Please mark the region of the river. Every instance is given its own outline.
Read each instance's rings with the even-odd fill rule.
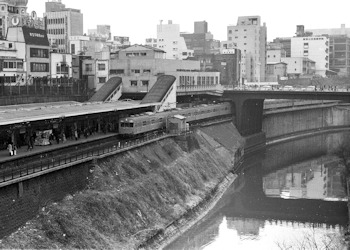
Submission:
[[[167,250],[192,249],[214,250],[235,249],[268,249],[347,249],[343,238],[348,220],[346,190],[342,176],[344,168],[342,163],[336,154],[344,141],[349,141],[350,133],[333,133],[320,135],[269,146],[262,152],[258,153],[244,161],[244,170],[226,192],[222,198],[210,212],[201,220],[177,239],[166,247]]]

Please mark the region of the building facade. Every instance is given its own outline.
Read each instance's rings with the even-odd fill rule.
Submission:
[[[166,59],[176,59],[181,60],[193,56],[193,50],[188,49],[185,42],[184,38],[180,34],[180,28],[179,24],[173,24],[170,19],[167,24],[160,23],[157,27],[157,48],[162,50],[166,52]],[[148,38],[146,41],[146,45],[154,47],[154,39]]]
[[[316,63],[316,74],[325,77],[329,68],[329,41],[328,37],[324,36],[310,36],[306,37],[291,37],[291,57],[306,57],[310,59]]]
[[[46,23],[48,36],[51,46],[58,52],[66,53],[70,53],[69,36],[83,36],[83,15],[80,10],[76,9],[66,8],[64,4],[59,0],[52,0],[46,3],[46,11],[44,14],[44,18]]]
[[[229,42],[233,42],[237,44],[237,48],[241,50],[242,55],[241,64],[241,74],[244,79],[249,82],[256,82],[265,81],[266,61],[267,28],[265,23],[261,26],[261,20],[260,16],[246,16],[242,17],[238,17],[237,25],[229,25],[227,28],[227,37]]]
[[[171,73],[180,71],[185,72],[191,72],[200,71],[200,66],[199,61],[165,59],[165,51],[152,47],[140,45],[135,45],[125,49],[120,50],[118,54],[111,58],[110,65],[110,77],[115,76],[120,76],[123,80],[123,92],[148,92],[157,80],[158,76],[165,74],[174,75]]]
[[[195,22],[194,25],[194,32],[193,34],[187,33],[182,33],[180,34],[185,40],[187,48],[193,50],[194,52],[194,56],[200,55],[203,54],[218,53],[220,47],[220,43],[217,43],[217,41],[213,39],[213,35],[209,32],[208,31],[208,24],[205,20],[200,22]]]
[[[268,82],[278,82],[282,77],[286,77],[287,75],[287,64],[283,62],[269,62],[267,63],[266,80]]]
[[[338,75],[343,76],[350,76],[350,28],[345,28],[345,24],[341,24],[341,28],[319,29],[306,29],[311,33],[318,36],[325,35],[329,37],[329,66],[330,70],[337,72]]]
[[[281,61],[287,64],[287,74],[288,78],[292,79],[296,78],[305,77],[311,78],[315,73],[316,72],[315,65],[315,61],[313,61],[306,57],[283,57],[285,58],[281,58]]]

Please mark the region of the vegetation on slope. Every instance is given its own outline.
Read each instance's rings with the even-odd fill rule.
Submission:
[[[58,248],[119,249],[132,249],[157,231],[164,229],[167,224],[178,218],[190,207],[198,203],[205,194],[217,184],[228,172],[231,167],[225,159],[199,137],[193,136],[187,139],[186,146],[182,143],[179,144],[170,139],[162,141],[99,161],[91,170],[90,184],[85,191],[67,197],[63,202],[52,204],[42,210],[37,218],[27,223],[27,225],[0,242],[0,248]]]

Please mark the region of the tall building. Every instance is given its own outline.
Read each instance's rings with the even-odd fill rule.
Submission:
[[[166,25],[161,21],[159,25],[157,25],[157,48],[158,48],[166,52],[166,59],[180,59],[180,60],[188,58],[189,56],[193,56],[193,50],[188,50],[184,38],[180,34],[180,28],[179,24],[173,24],[170,19]],[[154,39],[147,38],[146,41],[146,45],[154,47]]]
[[[79,9],[66,8],[65,5],[59,0],[52,0],[47,2],[46,3],[46,9],[44,15],[45,21],[46,19],[47,32],[51,47],[57,49],[57,52],[70,53],[69,38],[71,36],[83,36],[83,15]]]
[[[245,16],[243,17],[238,17],[237,25],[229,25],[227,28],[227,33],[228,41],[231,41],[237,44],[237,48],[241,50],[242,55],[241,62],[241,74],[244,79],[249,82],[256,82],[265,81],[266,67],[266,58],[267,30],[265,22],[261,27],[261,20],[260,16]]]
[[[194,22],[194,33],[198,34],[207,33],[208,33],[208,23],[205,21],[196,21],[198,22]]]
[[[206,21],[203,21],[199,22],[195,22],[194,25],[194,32],[193,34],[187,33],[180,33],[181,37],[184,37],[186,44],[187,48],[193,50],[194,52],[194,56],[202,55],[203,54],[218,53],[220,48],[220,45],[217,41],[213,39],[213,35],[209,32],[208,31],[208,25]]]
[[[306,57],[310,59],[316,63],[316,74],[324,77],[328,74],[329,68],[329,39],[325,36],[309,36],[305,37],[291,37],[291,57]]]
[[[333,71],[337,72],[338,75],[343,76],[350,76],[350,28],[345,28],[345,24],[341,24],[341,28],[323,29],[307,29],[307,31],[311,32],[315,35],[324,35],[328,36],[329,40],[329,69]]]

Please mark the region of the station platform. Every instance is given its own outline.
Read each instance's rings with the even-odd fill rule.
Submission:
[[[112,133],[110,132],[105,134],[103,133],[98,133],[91,135],[87,138],[83,137],[83,136],[79,138],[81,139],[76,140],[72,139],[67,139],[65,142],[57,144],[56,141],[52,141],[52,145],[40,146],[34,146],[34,148],[28,151],[26,145],[22,146],[22,147],[17,149],[17,154],[14,156],[10,156],[8,150],[1,150],[0,153],[0,167],[2,162],[3,163],[11,161],[16,160],[34,155],[43,154],[60,149],[67,148],[65,147],[77,146],[82,145],[82,144],[91,142],[105,139],[110,138],[117,136],[117,133]]]

